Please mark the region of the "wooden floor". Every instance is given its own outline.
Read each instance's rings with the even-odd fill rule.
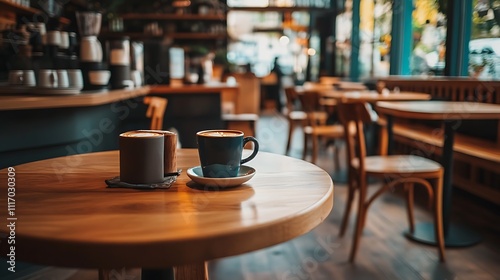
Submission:
[[[346,193],[346,185],[335,180],[335,197],[334,208],[326,221],[309,233],[285,243],[247,254],[211,261],[208,266],[211,279],[223,280],[250,279],[302,280],[309,279],[472,279],[500,279],[500,208],[487,204],[481,200],[471,199],[466,193],[454,192],[452,220],[457,223],[465,225],[481,233],[483,241],[476,246],[465,248],[447,248],[446,253],[447,262],[443,264],[438,261],[436,248],[412,242],[403,236],[407,223],[404,202],[397,191],[383,195],[370,208],[357,259],[354,264],[347,261],[350,248],[354,217],[352,217],[349,229],[344,238],[338,238],[340,220],[344,209]],[[279,153],[284,153],[287,124],[285,120],[276,114],[268,114],[259,120],[257,137],[260,141],[262,150]],[[46,267],[39,267],[34,271],[23,277],[1,279],[57,279],[80,280],[97,279],[97,270],[81,270]],[[338,176],[333,165],[333,149],[327,148],[320,153],[318,165],[328,171],[331,175]],[[116,279],[139,280],[140,275],[139,269],[117,270]],[[293,139],[292,156],[300,157],[302,149],[301,132],[297,130]],[[424,206],[417,205],[416,214],[416,221],[431,221],[431,216]]]

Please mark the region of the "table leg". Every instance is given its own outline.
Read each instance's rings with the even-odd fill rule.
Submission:
[[[208,280],[208,276],[207,263],[205,262],[206,263],[201,263],[186,265],[179,266],[175,267],[175,279],[178,280]]]
[[[455,122],[447,121],[445,123],[444,140],[442,158],[442,164],[444,169],[443,182],[443,223],[445,243],[445,247],[463,247],[475,245],[482,239],[476,232],[467,228],[451,224],[450,220],[450,216],[452,204],[452,193],[453,187],[452,183],[453,165],[453,148],[455,128]],[[409,232],[405,233],[407,237],[418,242],[427,244],[436,245],[436,243],[433,224],[428,223],[417,224],[413,233]]]
[[[386,125],[387,137],[387,152],[386,150],[387,155],[389,155],[393,154],[394,141],[393,132],[393,117],[391,116],[387,116],[386,121],[387,121]]]

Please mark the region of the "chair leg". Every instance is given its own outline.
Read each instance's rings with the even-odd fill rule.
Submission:
[[[314,135],[312,135],[312,148],[311,163],[315,164],[317,159],[318,153],[319,147],[318,149],[319,143],[318,143],[319,141],[318,136]]]
[[[445,261],[445,255],[444,248],[445,250],[444,239],[443,221],[442,214],[442,194],[443,180],[442,175],[438,180],[435,190],[434,200],[435,202],[434,212],[435,216],[435,230],[436,238],[438,242],[438,250],[440,261],[443,262]]]
[[[306,158],[308,146],[308,141],[309,135],[308,135],[304,133],[304,139],[303,152],[302,159],[305,160]]]
[[[415,228],[414,221],[414,214],[413,210],[414,206],[414,188],[413,183],[409,182],[404,183],[404,185],[406,193],[407,214],[408,215],[409,229],[409,230],[412,234],[413,233]]]
[[[286,155],[288,155],[289,152],[291,147],[291,140],[295,126],[294,123],[294,121],[290,120],[289,121],[289,129],[287,143],[285,154]]]
[[[349,260],[350,262],[354,262],[359,245],[360,239],[362,234],[363,228],[364,219],[366,215],[366,209],[367,205],[365,205],[366,190],[366,186],[362,183],[360,183],[358,187],[359,191],[358,204],[358,216],[357,214],[355,233],[353,238],[351,250]]]
[[[348,194],[346,203],[347,203],[345,208],[344,213],[341,224],[339,235],[341,237],[343,237],[345,233],[351,210],[355,192],[355,186],[353,180],[349,177],[348,189]],[[351,175],[348,176],[351,177],[353,176]]]
[[[388,141],[387,128],[384,124],[384,126],[380,126],[379,133],[379,155],[383,156],[388,154]]]
[[[339,147],[338,147],[336,142],[334,142],[334,165],[335,165],[334,169],[335,171],[339,171],[340,169],[340,162],[339,151],[340,151]]]

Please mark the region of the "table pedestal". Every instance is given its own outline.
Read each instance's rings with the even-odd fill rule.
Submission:
[[[481,238],[478,233],[468,228],[460,226],[453,224],[449,224],[448,232],[444,238],[446,247],[465,247],[474,245],[480,242]],[[415,225],[415,230],[412,234],[408,231],[404,232],[405,236],[412,240],[417,242],[422,243],[429,245],[437,245],[435,236],[434,223],[420,223]]]

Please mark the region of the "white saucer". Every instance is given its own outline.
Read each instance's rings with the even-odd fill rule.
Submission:
[[[191,178],[195,182],[202,185],[213,186],[221,187],[221,188],[238,186],[246,182],[252,178],[255,174],[255,169],[249,166],[241,165],[239,172],[237,177],[221,178],[212,178],[204,177],[201,166],[192,167],[187,170],[187,174],[189,178]]]

